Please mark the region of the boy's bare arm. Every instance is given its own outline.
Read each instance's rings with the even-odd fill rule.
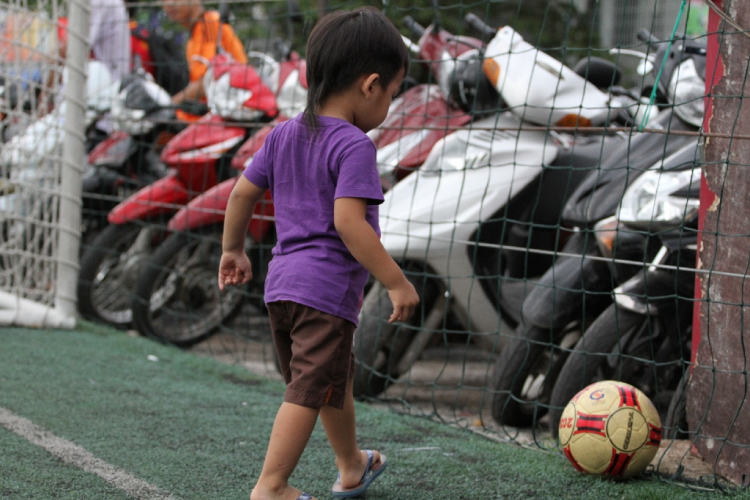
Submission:
[[[240,285],[249,281],[252,277],[251,265],[244,248],[247,229],[256,204],[263,196],[265,190],[255,185],[241,175],[232,191],[228,202],[225,216],[222,246],[223,251],[219,269],[219,287],[223,290],[226,285]]]
[[[387,288],[394,307],[394,311],[389,321],[405,321],[411,316],[419,302],[419,298],[413,286],[406,278],[399,266],[387,252],[383,246],[377,234],[365,219],[367,204],[365,199],[355,198],[337,198],[334,204],[334,224],[344,243],[355,258],[380,282]]]

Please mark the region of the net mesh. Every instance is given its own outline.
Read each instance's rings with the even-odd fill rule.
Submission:
[[[7,2],[0,12],[0,53],[2,97],[0,97],[0,116],[2,120],[2,152],[0,156],[0,182],[2,193],[0,197],[0,210],[2,221],[0,288],[16,296],[53,306],[56,292],[57,230],[60,168],[62,148],[62,115],[60,109],[55,108],[43,119],[35,121],[35,117],[44,105],[41,101],[50,95],[44,89],[47,78],[59,78],[62,70],[57,54],[57,29],[53,14],[57,9],[57,2],[40,2],[30,5],[26,2]],[[24,137],[20,137],[21,131],[26,131]]]
[[[630,383],[652,400],[663,426],[662,443],[649,471],[694,488],[723,488],[745,483],[750,448],[744,318],[748,230],[745,213],[748,158],[746,112],[749,9],[743,1],[573,1],[435,2],[413,0],[378,4],[412,44],[412,64],[403,89],[382,126],[371,132],[386,199],[379,212],[383,244],[421,295],[421,304],[408,323],[388,324],[392,308],[387,290],[373,280],[366,286],[354,350],[358,365],[353,387],[358,398],[469,429],[492,438],[550,451],[560,449],[559,423],[568,402],[585,386],[606,379]],[[216,283],[224,211],[232,186],[274,125],[305,109],[304,41],[322,12],[360,6],[360,2],[236,2],[215,6],[244,45],[257,76],[275,99],[276,108],[250,103],[242,85],[252,77],[243,63],[220,67],[206,59],[209,115],[187,124],[167,104],[118,115],[112,104],[113,132],[101,144],[121,145],[105,163],[92,148],[87,166],[97,179],[123,167],[129,172],[113,191],[86,191],[84,207],[84,239],[77,299],[81,315],[280,378],[263,299],[263,282],[276,238],[271,197],[257,207],[245,242],[256,276],[247,287],[220,293]],[[25,209],[5,212],[2,246],[2,289],[45,302],[56,284],[42,264],[54,265],[54,172],[43,181],[15,181],[15,166],[1,170],[6,187],[0,204],[17,196]],[[131,23],[183,46],[189,34],[165,15],[160,3],[129,4]],[[57,7],[40,3],[38,12],[25,5],[7,7],[42,20],[54,18]],[[29,112],[6,107],[6,117],[32,122]],[[15,38],[7,37],[2,54],[19,50]],[[39,167],[59,160],[47,154]],[[234,76],[222,83],[223,70]]]

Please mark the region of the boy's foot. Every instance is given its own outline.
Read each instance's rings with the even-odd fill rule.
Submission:
[[[250,500],[318,500],[309,494],[290,487],[286,490],[277,494],[270,492],[262,492],[256,487],[250,495]]]
[[[336,498],[350,498],[360,496],[367,490],[370,485],[386,468],[387,464],[385,456],[376,451],[368,450],[364,450],[363,458],[366,457],[366,462],[364,471],[357,484],[353,484],[349,487],[343,484],[351,484],[347,477],[343,479],[340,473],[332,489],[332,495]]]

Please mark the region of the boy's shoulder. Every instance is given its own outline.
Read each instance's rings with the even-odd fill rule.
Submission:
[[[271,147],[275,147],[278,142],[282,143],[282,147],[284,141],[292,138],[292,137],[297,131],[298,124],[295,123],[297,119],[296,117],[276,124],[268,134],[264,142],[264,144]]]
[[[320,147],[351,146],[361,143],[372,144],[372,140],[367,135],[354,125],[342,119],[323,116],[318,116],[318,127],[313,131],[307,124],[303,113],[295,117],[276,125],[266,140],[272,142],[294,140],[303,135],[305,140],[310,140]]]
[[[323,116],[319,116],[318,119],[321,126],[318,134],[323,138],[328,148],[343,152],[348,150],[365,148],[375,150],[374,144],[368,135],[353,124],[345,120],[337,118]]]

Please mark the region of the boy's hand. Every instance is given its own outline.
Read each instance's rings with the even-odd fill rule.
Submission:
[[[247,255],[243,252],[224,252],[221,257],[219,269],[218,282],[220,290],[224,290],[226,285],[237,286],[246,283],[252,279],[252,269],[250,261]]]
[[[411,317],[420,301],[419,297],[413,285],[405,277],[401,284],[397,287],[388,290],[389,297],[392,303],[394,309],[388,323],[393,323],[397,321],[406,321]]]

